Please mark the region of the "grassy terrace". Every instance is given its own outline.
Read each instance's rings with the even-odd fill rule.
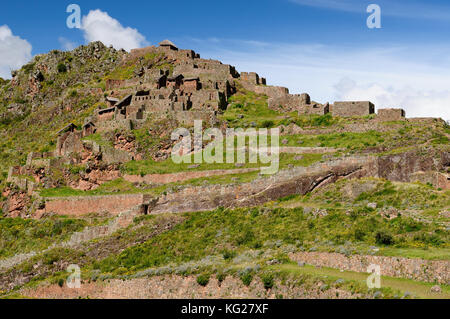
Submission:
[[[323,116],[299,116],[296,111],[288,114],[279,112],[269,109],[267,101],[267,96],[248,91],[238,86],[238,93],[231,97],[229,101],[229,105],[227,109],[220,118],[228,123],[229,127],[241,128],[250,127],[260,127],[269,128],[294,123],[302,127],[325,127],[347,121],[344,119],[333,118],[329,115]]]
[[[347,286],[350,283],[356,286],[362,287],[366,285],[367,275],[368,274],[348,271],[341,272],[341,271],[337,269],[324,267],[320,268],[309,266],[299,267],[294,264],[286,264],[278,266],[271,266],[272,271],[296,276],[309,275],[321,278],[325,281],[331,282],[335,282],[340,279],[347,283]],[[450,299],[450,286],[444,284],[442,293],[431,293],[431,287],[435,284],[415,281],[407,279],[382,276],[381,279],[381,287],[388,288],[391,295],[402,297],[402,293],[408,292],[416,297],[427,299]],[[396,291],[401,292],[401,294],[396,293]]]
[[[330,212],[326,217],[314,219],[300,208],[294,209],[281,209],[267,210],[254,208],[252,209],[218,210],[204,213],[186,214],[187,220],[170,231],[162,234],[142,244],[129,248],[117,255],[95,263],[92,267],[105,273],[130,274],[143,269],[162,266],[172,263],[177,264],[201,259],[208,256],[222,254],[225,259],[251,249],[260,250],[291,245],[300,249],[311,249],[323,243],[339,251],[344,246],[354,244],[408,249],[427,248],[448,248],[448,233],[436,232],[436,226],[417,223],[408,217],[401,217],[388,221],[375,214],[349,216],[340,212]],[[378,233],[390,233],[393,241],[387,242],[379,239]],[[437,240],[430,241],[426,235],[433,232]]]
[[[329,268],[318,268],[310,266],[300,267],[290,262],[287,256],[287,252],[299,250],[319,250],[323,247],[327,247],[328,251],[344,252],[349,254],[363,252],[358,249],[375,245],[381,248],[377,255],[389,255],[394,252],[400,252],[409,257],[416,257],[419,251],[424,252],[420,257],[428,258],[427,251],[435,253],[441,251],[434,257],[449,260],[448,234],[437,232],[434,224],[418,223],[407,217],[402,216],[393,220],[385,220],[376,213],[360,214],[356,209],[353,215],[338,211],[330,211],[328,216],[314,219],[310,214],[304,213],[302,208],[288,209],[249,208],[229,210],[219,209],[209,212],[184,214],[184,220],[173,228],[149,239],[142,243],[135,244],[137,234],[151,233],[160,219],[176,218],[169,213],[162,216],[145,216],[136,219],[133,226],[119,231],[113,236],[97,240],[85,248],[90,252],[86,255],[82,250],[60,249],[53,250],[19,266],[20,270],[26,272],[31,270],[33,265],[40,261],[48,267],[54,267],[54,263],[60,261],[72,262],[82,259],[82,276],[89,280],[94,272],[99,279],[115,278],[130,279],[135,275],[142,276],[169,273],[202,275],[208,278],[214,273],[218,276],[229,275],[239,276],[244,282],[255,280],[267,281],[269,277],[278,278],[283,282],[288,279],[294,279],[307,287],[317,287],[318,282],[324,283],[331,287],[338,287],[356,293],[368,293],[365,283],[368,274],[345,271]],[[434,297],[449,298],[449,286],[442,285],[443,293],[431,296],[429,292],[432,284],[403,279],[383,277],[381,291],[385,297],[400,297],[407,291],[414,296],[424,298]],[[107,257],[97,258],[93,247],[104,247],[112,247],[118,245],[118,251],[110,251]],[[54,284],[67,277],[65,272],[55,272],[47,279]],[[379,232],[389,232],[394,241],[382,243],[377,240]],[[275,258],[281,263],[269,267],[266,262]],[[429,241],[425,235],[435,233],[438,240]],[[30,285],[38,284],[44,278],[36,278]],[[336,279],[344,279],[337,285]],[[123,250],[119,247],[128,247]]]
[[[186,171],[224,170],[235,169],[237,168],[235,164],[219,163],[201,163],[198,167],[193,164],[184,163],[178,164],[174,163],[171,158],[162,162],[156,162],[152,160],[136,161],[132,161],[124,164],[122,168],[122,172],[127,174],[134,175],[161,174],[176,173]],[[294,159],[298,156],[294,154],[285,154],[281,153],[279,159],[280,169],[286,168],[290,165],[297,166],[302,166],[306,167],[318,162],[322,159],[322,154],[304,154],[302,159]],[[264,164],[260,162],[254,164],[248,163],[248,159],[247,157],[246,164],[238,168],[258,168],[260,167],[269,166],[269,164]]]
[[[44,197],[91,196],[121,194],[132,194],[145,193],[157,195],[179,186],[193,186],[219,184],[242,183],[249,182],[258,177],[259,171],[240,174],[221,175],[204,178],[199,178],[186,181],[158,186],[138,187],[120,178],[102,185],[95,190],[85,191],[73,189],[69,187],[63,187],[48,189],[42,189],[39,194]],[[176,164],[170,159],[163,162],[145,161],[134,161],[124,164],[123,173],[134,175],[159,174],[177,173],[188,171],[199,171],[223,169],[236,169],[235,164],[202,164],[198,167],[193,168],[189,168],[190,164]],[[289,165],[298,166],[308,166],[319,161],[323,158],[321,154],[307,154],[303,155],[302,159],[295,160],[296,155],[292,154],[280,154],[280,169],[286,169]],[[262,164],[246,164],[242,168],[260,167]]]
[[[15,254],[26,253],[33,251],[37,251],[45,249],[52,244],[66,240],[75,232],[79,231],[89,224],[88,221],[79,219],[55,218],[39,220],[3,218],[0,218],[0,259],[14,256]]]

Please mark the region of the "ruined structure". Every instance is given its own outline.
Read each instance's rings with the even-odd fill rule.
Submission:
[[[91,190],[105,182],[121,176],[117,166],[122,163],[143,159],[143,155],[136,151],[135,141],[121,134],[142,127],[147,120],[169,119],[184,126],[192,126],[195,120],[202,120],[209,126],[217,126],[219,114],[227,109],[229,98],[239,90],[254,92],[267,99],[267,104],[270,109],[285,113],[295,112],[301,115],[324,115],[330,113],[334,116],[347,117],[372,115],[375,111],[375,105],[369,101],[353,102],[336,102],[332,105],[314,102],[308,94],[290,94],[288,88],[276,86],[268,86],[266,79],[253,72],[239,74],[233,66],[224,64],[218,61],[203,59],[195,51],[179,49],[173,42],[166,40],[155,46],[132,50],[123,62],[128,68],[131,62],[134,76],[116,79],[112,76],[106,80],[106,93],[96,95],[101,99],[92,115],[84,120],[83,125],[69,124],[57,132],[55,150],[51,152],[37,153],[29,153],[25,167],[11,167],[8,177],[8,182],[15,184],[24,192],[31,195],[35,189],[51,172],[52,166],[61,168],[65,165],[97,165],[95,173],[89,168],[81,179],[67,184],[72,188],[84,190]],[[380,109],[376,118],[369,118],[373,122],[405,120],[405,111],[401,109]],[[444,189],[449,188],[447,175],[429,175],[434,169],[428,168],[416,178],[435,184]],[[168,142],[154,160],[167,159],[171,151],[171,146]],[[89,137],[98,133],[107,133],[113,138],[104,143],[95,137]],[[405,175],[397,180],[408,180]],[[53,187],[49,183],[44,187]],[[405,174],[409,176],[416,171]]]
[[[402,109],[398,109],[391,108],[387,109],[380,109],[378,110],[377,119],[380,121],[396,121],[405,120],[406,118],[406,114],[404,110]]]
[[[368,101],[348,101],[346,102],[335,102],[331,109],[333,116],[347,117],[358,116],[365,116],[370,115],[375,113],[375,105]]]

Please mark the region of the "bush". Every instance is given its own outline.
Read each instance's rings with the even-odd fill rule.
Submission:
[[[58,278],[58,286],[62,288],[64,285],[64,279],[60,278],[59,280]]]
[[[226,273],[220,272],[218,273],[217,273],[216,277],[219,283],[221,283],[225,280],[227,276]]]
[[[384,232],[377,232],[375,239],[376,239],[376,243],[379,245],[392,245],[394,241],[392,236],[391,235]]]
[[[360,241],[364,241],[365,236],[366,234],[364,230],[360,229],[355,229],[354,234],[354,236],[355,240]]]
[[[210,276],[206,274],[202,274],[197,277],[197,283],[202,286],[205,287],[209,282],[209,280]]]
[[[253,277],[251,273],[247,272],[243,274],[240,279],[241,279],[241,280],[245,286],[249,286],[251,283],[253,279]]]
[[[243,245],[251,243],[255,238],[255,236],[253,232],[249,229],[246,229],[241,235],[236,238],[236,241],[237,245]]]
[[[270,120],[266,120],[262,122],[262,128],[270,128],[274,126],[274,122]]]
[[[67,72],[67,68],[65,64],[61,63],[60,63],[57,65],[57,69],[59,73],[65,73]]]
[[[226,249],[223,252],[223,258],[226,260],[230,260],[234,258],[235,256],[236,258],[236,253],[235,251],[231,251]]]
[[[274,279],[272,274],[264,274],[261,279],[262,279],[263,284],[265,289],[267,289],[267,290],[272,288],[274,284]]]

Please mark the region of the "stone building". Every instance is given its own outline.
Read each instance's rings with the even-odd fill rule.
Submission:
[[[377,119],[380,121],[398,121],[405,120],[406,118],[406,113],[403,109],[395,108],[388,108],[386,109],[380,109],[378,110]]]
[[[374,104],[368,101],[349,101],[345,102],[336,102],[332,105],[330,110],[334,116],[346,117],[361,116],[366,116],[375,113],[375,108]]]
[[[169,40],[165,40],[159,43],[159,45],[160,47],[167,48],[171,50],[178,51],[178,49],[174,43],[173,43]]]

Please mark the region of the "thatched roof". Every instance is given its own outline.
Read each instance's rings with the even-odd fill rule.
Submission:
[[[165,40],[159,43],[160,46],[169,46],[174,48],[178,48],[177,47],[174,43],[169,40]]]

